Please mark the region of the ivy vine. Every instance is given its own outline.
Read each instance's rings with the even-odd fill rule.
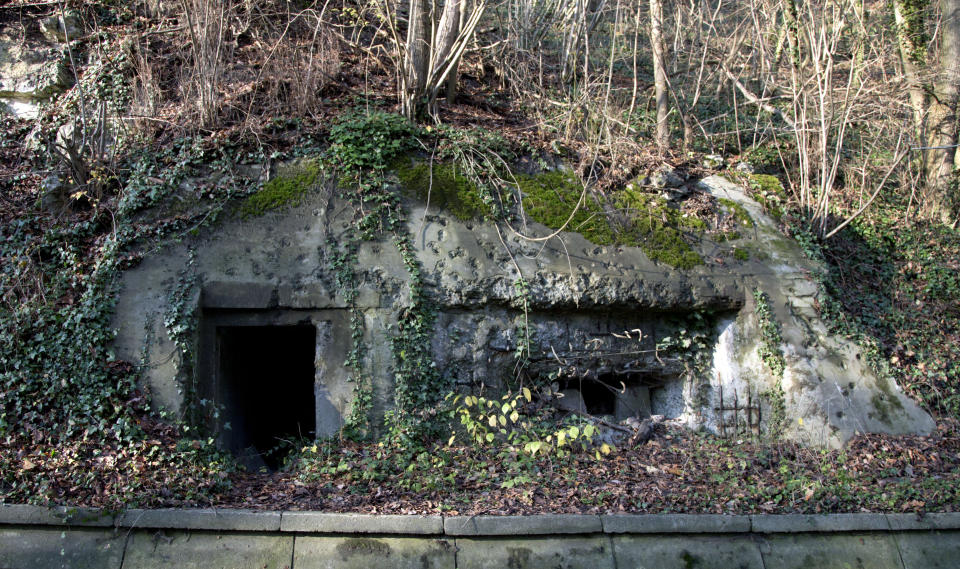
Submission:
[[[772,387],[761,394],[768,399],[771,410],[768,432],[772,438],[777,439],[783,434],[786,420],[785,395],[782,384],[783,375],[785,370],[785,360],[780,350],[782,342],[781,327],[772,312],[768,295],[759,289],[755,289],[753,293],[760,334],[760,343],[758,350],[761,359],[774,375],[775,383]]]

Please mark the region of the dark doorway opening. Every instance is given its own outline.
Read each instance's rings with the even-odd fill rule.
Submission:
[[[567,389],[579,389],[583,402],[585,410],[589,414],[597,416],[610,415],[614,414],[616,402],[616,393],[612,384],[608,382],[606,377],[600,378],[579,380],[572,380],[568,381]]]
[[[221,441],[247,468],[277,470],[292,442],[302,437],[315,438],[315,379],[316,328],[310,325],[290,326],[234,326],[217,328],[219,360],[219,401],[221,405]]]
[[[611,416],[618,421],[631,417],[645,418],[651,414],[650,388],[657,383],[651,383],[652,378],[632,374],[610,373],[602,373],[592,377],[580,378],[568,378],[559,384],[561,390],[570,401],[565,402],[562,406],[597,416]]]

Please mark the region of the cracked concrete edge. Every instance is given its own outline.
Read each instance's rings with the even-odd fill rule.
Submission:
[[[444,517],[444,534],[451,536],[484,536],[529,535],[585,534],[602,533],[603,527],[599,516],[595,515],[548,514],[547,515],[513,516],[466,516]]]
[[[115,520],[114,516],[98,509],[69,507],[60,506],[56,507],[49,507],[15,504],[0,504],[0,525],[45,525],[75,527],[112,527]]]
[[[953,530],[960,529],[960,513],[928,513],[920,515],[921,514],[885,514],[890,530],[895,531],[940,530]]]
[[[432,535],[444,535],[444,522],[442,516],[410,515],[380,515],[372,514],[338,513],[283,511],[279,530],[283,532],[377,534]]]
[[[885,531],[892,530],[884,513],[849,513],[847,514],[818,514],[814,515],[800,514],[786,514],[754,515],[750,516],[752,532],[761,534],[782,533],[828,532]]]
[[[194,509],[188,510],[168,509],[150,510],[132,509],[122,513],[117,520],[117,527],[161,529],[184,529],[234,531],[253,531],[274,532],[280,530],[281,518],[280,512],[244,510],[212,509]]]
[[[814,515],[792,514],[747,515],[697,514],[554,515],[500,516],[378,515],[374,514],[216,509],[194,509],[128,510],[116,515],[94,508],[48,507],[14,504],[0,504],[0,526],[119,527],[153,529],[185,529],[225,531],[358,534],[429,535],[455,537],[520,535],[702,533],[740,533],[744,534],[878,532],[904,532],[960,529],[960,513],[894,514],[830,514]]]
[[[606,515],[600,516],[603,526],[603,532],[611,534],[625,533],[638,534],[661,533],[749,533],[751,529],[751,521],[748,515],[699,514],[636,514],[634,515]]]

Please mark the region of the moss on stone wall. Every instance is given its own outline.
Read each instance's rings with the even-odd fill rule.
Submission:
[[[462,221],[486,217],[491,214],[491,209],[483,200],[478,189],[469,178],[460,174],[455,165],[444,163],[433,164],[432,171],[428,164],[421,162],[411,163],[406,159],[401,159],[393,165],[402,184],[405,192],[430,205],[446,210]]]
[[[735,201],[721,197],[718,201],[722,205],[727,208],[738,224],[746,227],[750,227],[754,225],[753,220],[743,205]]]
[[[664,197],[644,193],[632,188],[628,188],[620,192],[616,200],[617,207],[627,213],[630,219],[630,224],[623,232],[623,236],[620,240],[623,244],[639,246],[651,260],[662,262],[677,268],[688,269],[703,263],[701,256],[691,248],[681,234],[685,230],[701,234],[706,228],[705,221],[696,217],[683,215],[679,210],[669,207]]]
[[[773,217],[777,220],[781,219],[784,213],[783,206],[787,200],[786,193],[780,180],[775,176],[767,174],[751,174],[747,179],[748,185],[751,190],[751,196]]]
[[[684,270],[703,263],[702,258],[683,240],[683,230],[700,233],[707,229],[704,220],[691,216],[685,216],[679,211],[668,206],[663,198],[628,189],[620,193],[615,205],[628,213],[629,221],[622,227],[612,225],[602,206],[588,193],[577,209],[583,190],[581,182],[570,172],[555,170],[532,175],[517,175],[516,180],[523,197],[523,210],[529,218],[552,229],[559,229],[567,223],[565,230],[579,233],[590,242],[599,245],[620,245],[640,247],[650,259]],[[480,192],[472,181],[459,173],[454,165],[443,163],[434,164],[432,170],[427,164],[401,159],[392,165],[406,193],[447,211],[462,221],[492,216],[491,208],[483,200]]]
[[[577,205],[583,192],[583,186],[572,173],[556,170],[533,175],[518,176],[517,181],[524,198],[524,210],[530,218],[552,229],[558,229],[564,225]],[[593,243],[600,245],[609,245],[615,242],[613,229],[602,209],[588,192],[565,230],[573,232],[577,232]]]
[[[305,193],[319,185],[322,179],[322,171],[320,163],[315,160],[306,160],[289,166],[276,176],[264,184],[260,190],[246,198],[240,207],[240,215],[244,218],[262,215],[267,212],[289,205],[298,205]]]
[[[677,268],[688,269],[703,263],[702,258],[683,240],[682,231],[702,232],[706,227],[703,220],[690,216],[685,216],[679,211],[668,206],[665,199],[628,188],[620,192],[615,201],[616,207],[628,213],[628,222],[622,227],[614,227],[600,205],[588,194],[568,225],[567,230],[581,233],[587,240],[599,245],[613,244],[640,247],[651,260],[664,263]],[[566,222],[580,198],[583,188],[579,181],[571,173],[552,171],[532,176],[520,176],[517,181],[524,196],[524,208],[530,218],[553,229],[558,229]]]

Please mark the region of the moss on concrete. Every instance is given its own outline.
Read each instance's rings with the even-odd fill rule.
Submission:
[[[517,181],[524,198],[524,210],[530,218],[552,229],[558,229],[564,225],[577,205],[583,192],[583,186],[572,173],[560,171],[549,171],[534,175],[517,176]],[[593,243],[600,245],[609,245],[615,242],[613,229],[599,204],[588,193],[568,224],[566,230],[579,233]]]
[[[446,210],[462,221],[486,217],[492,213],[491,208],[484,202],[478,189],[469,178],[460,174],[454,164],[436,163],[432,167],[422,162],[411,163],[408,159],[401,159],[393,165],[406,193],[430,205]]]
[[[775,176],[767,174],[750,174],[748,180],[748,184],[751,190],[752,197],[774,218],[780,220],[784,214],[783,205],[787,199],[786,192],[780,180]]]
[[[720,204],[727,208],[738,224],[747,227],[755,225],[752,218],[744,207],[739,202],[724,198],[718,200]]]
[[[701,256],[693,250],[683,238],[683,230],[701,234],[706,228],[704,220],[691,216],[685,216],[679,210],[669,207],[663,197],[647,194],[631,188],[621,191],[616,200],[617,207],[627,213],[630,221],[619,241],[624,244],[639,246],[651,260],[662,262],[677,268],[688,269],[703,263]]]
[[[290,205],[298,205],[305,194],[312,189],[318,187],[322,179],[322,169],[318,160],[305,160],[289,166],[272,179],[265,183],[260,190],[246,198],[240,207],[240,215],[244,218],[262,215],[266,212]]]

